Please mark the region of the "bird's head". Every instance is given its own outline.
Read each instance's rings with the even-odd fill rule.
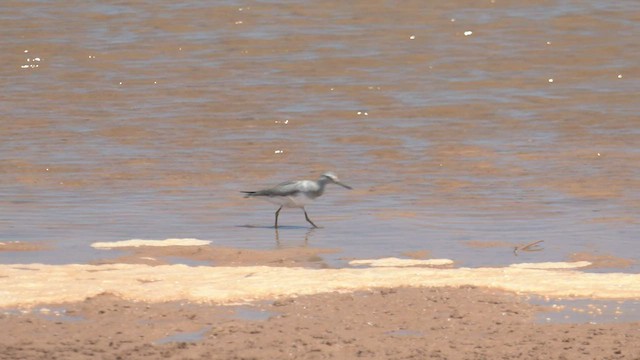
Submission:
[[[341,186],[348,189],[352,189],[353,188],[341,182],[340,181],[336,174],[332,172],[327,172],[323,174],[322,173],[321,180],[328,182],[333,183]]]

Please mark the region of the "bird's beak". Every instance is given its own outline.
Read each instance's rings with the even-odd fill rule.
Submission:
[[[347,189],[352,190],[352,187],[349,186],[345,184],[338,181],[335,181],[336,184],[341,186]]]

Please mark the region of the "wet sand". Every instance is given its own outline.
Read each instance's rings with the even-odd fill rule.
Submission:
[[[179,302],[148,305],[144,303],[123,301],[107,294],[63,306],[67,311],[57,316],[54,307],[20,315],[0,315],[0,326],[12,330],[11,336],[0,337],[0,359],[49,359],[53,358],[80,359],[99,357],[105,359],[282,359],[349,359],[356,358],[379,359],[485,359],[508,358],[533,359],[637,359],[640,352],[640,323],[606,324],[537,324],[532,317],[536,309],[515,295],[469,287],[458,288],[405,288],[377,289],[344,294],[332,293],[283,299],[238,307],[226,307]]]

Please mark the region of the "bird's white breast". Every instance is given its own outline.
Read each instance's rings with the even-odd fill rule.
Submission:
[[[303,193],[299,193],[295,195],[283,196],[279,196],[265,197],[265,201],[266,200],[274,204],[286,207],[292,208],[296,208],[303,207],[308,204],[313,200],[307,196]]]

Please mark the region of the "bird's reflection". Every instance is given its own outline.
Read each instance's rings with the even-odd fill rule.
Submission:
[[[318,228],[309,228],[309,230],[305,233],[304,238],[303,245],[301,246],[307,247],[308,245],[309,240],[317,229]],[[277,248],[290,247],[291,247],[291,243],[289,246],[283,245],[280,239],[280,236],[278,228],[275,228],[275,239]]]

